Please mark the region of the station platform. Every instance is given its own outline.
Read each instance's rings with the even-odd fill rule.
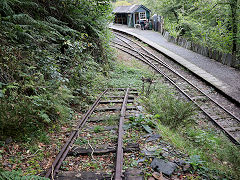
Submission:
[[[126,33],[133,36],[147,44],[151,47],[162,53],[177,62],[191,71],[191,72],[205,80],[207,82],[211,84],[217,89],[226,95],[234,101],[240,106],[240,71],[226,65],[224,65],[214,60],[184,48],[173,43],[169,42],[158,32],[150,30],[143,30],[136,28],[130,28],[125,25],[111,24],[110,29]]]

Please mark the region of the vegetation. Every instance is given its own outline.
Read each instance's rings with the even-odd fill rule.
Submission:
[[[0,179],[3,180],[14,180],[12,179],[19,180],[34,180],[32,179],[37,180],[48,180],[48,178],[44,178],[39,176],[21,176],[21,172],[15,171],[10,172],[6,171],[1,173],[0,174]]]
[[[192,41],[221,51],[226,53],[230,53],[239,57],[240,57],[240,1],[238,0],[207,0],[209,1],[201,0],[191,0],[187,1],[181,0],[142,0],[143,3],[149,7],[152,11],[152,13],[156,13],[164,17],[165,19],[164,23],[165,27],[173,36],[177,37],[182,36]]]
[[[123,6],[129,6],[135,4],[140,4],[140,0],[112,0],[113,4],[114,7]]]
[[[146,69],[147,68],[142,67],[142,63],[140,63],[136,60],[131,60],[134,62],[131,64],[126,64],[126,62],[115,62],[113,63],[114,69],[109,73],[108,86],[111,87],[115,88],[122,87],[135,87],[140,90],[141,90],[142,84],[142,77],[150,77],[154,75]],[[123,57],[118,57],[121,58]]]
[[[123,60],[119,62],[115,62],[114,68],[115,70],[110,72],[110,84],[114,85],[120,82],[121,86],[128,87],[130,83],[141,91],[142,89],[142,77],[153,78],[156,84],[151,86],[149,93],[141,93],[141,101],[147,111],[150,115],[146,115],[144,111],[144,117],[140,115],[139,117],[131,117],[129,123],[125,124],[125,129],[129,129],[136,128],[144,131],[151,132],[151,130],[156,130],[162,136],[164,140],[169,142],[182,151],[188,154],[189,158],[188,162],[191,166],[192,174],[198,174],[207,179],[237,179],[239,176],[239,172],[240,154],[239,147],[234,146],[226,137],[224,134],[217,132],[215,128],[209,126],[205,119],[199,119],[197,110],[191,103],[187,102],[172,89],[165,85],[161,84],[161,77],[157,77],[143,65],[134,59],[129,59],[121,55],[117,58]],[[145,83],[145,90],[149,85]],[[126,82],[125,86],[122,82]]]
[[[141,130],[141,129],[147,132],[148,133],[152,133],[152,128],[155,128],[156,125],[150,118],[144,117],[145,116],[141,114],[137,117],[129,117],[129,121],[126,125],[125,123],[125,129],[132,128],[138,129]]]
[[[72,118],[72,108],[77,106],[80,110],[89,102],[95,97],[88,95],[96,93],[103,85],[102,80],[109,70],[111,56],[109,44],[108,43],[110,36],[107,26],[111,16],[111,7],[110,2],[95,0],[91,1],[77,0],[2,0],[0,3],[0,84],[0,140],[4,140],[9,137],[26,141],[39,135],[31,132],[38,132],[49,127],[49,124],[65,122]]]
[[[208,125],[205,121],[209,121],[194,115],[198,114],[192,103],[187,102],[183,99],[172,89],[157,82],[157,85],[151,90],[149,95],[141,97],[147,111],[153,115],[153,120],[155,123],[159,132],[164,138],[164,139],[169,141],[178,148],[185,151],[190,155],[189,162],[193,169],[193,173],[197,173],[208,179],[236,178],[240,176],[239,172],[240,154],[239,148],[234,145],[227,139],[225,135],[221,133],[217,133],[216,129]]]
[[[190,126],[194,123],[194,119],[192,117],[194,114],[194,109],[192,103],[186,102],[180,99],[176,99],[177,95],[170,89],[163,85],[157,85],[150,95],[142,99],[148,111],[155,115],[155,118],[159,120],[162,124],[166,125],[173,129],[175,129]]]
[[[191,156],[189,162],[194,169],[193,173],[197,172],[202,175],[209,179],[238,179],[240,170],[239,168],[240,158],[239,147],[234,146],[222,133],[221,135],[217,134],[215,129],[210,128],[206,126],[202,129],[198,126],[199,127],[190,127],[176,130],[176,129],[173,130],[159,122],[157,126],[158,126],[159,132],[164,138],[172,143],[178,148],[183,150]]]
[[[151,78],[155,75],[141,63],[132,59],[120,62],[111,62],[112,56],[112,50],[109,46],[109,40],[111,36],[107,27],[108,23],[112,18],[110,1],[101,0],[0,0],[0,7],[0,142],[0,161],[4,160],[6,151],[12,155],[8,157],[9,169],[19,170],[10,172],[2,171],[3,166],[0,162],[0,179],[45,179],[33,176],[27,177],[20,177],[24,175],[35,175],[41,173],[44,168],[40,166],[40,162],[53,156],[48,151],[46,144],[50,142],[47,132],[57,131],[62,124],[70,122],[76,109],[82,111],[95,99],[94,95],[106,87],[136,87],[138,91],[142,89],[142,78]],[[195,171],[199,173],[207,173],[213,175],[211,178],[228,176],[239,177],[239,149],[231,144],[224,136],[216,134],[210,127],[194,127],[196,120],[194,116],[195,111],[192,105],[178,98],[174,98],[176,94],[173,90],[161,85],[157,84],[156,88],[141,97],[148,111],[155,116],[130,118],[129,128],[136,127],[150,133],[156,126],[163,137],[191,155],[189,161]],[[163,12],[164,8],[175,6],[166,12],[166,27],[178,36],[181,35],[227,52],[235,51],[236,36],[240,34],[236,29],[237,17],[229,12],[238,12],[239,8],[220,3],[216,0],[211,0],[208,6],[203,6],[203,1],[163,1],[165,6],[155,8],[155,12]],[[8,147],[7,141],[11,140],[27,142],[21,147],[17,144]],[[101,133],[103,127],[97,126],[92,130],[96,133]],[[80,145],[87,144],[86,140],[78,139],[76,143]],[[55,150],[61,146],[61,140],[54,142]],[[108,118],[108,124],[115,124],[114,117]],[[22,163],[28,164],[21,173]],[[202,12],[204,14],[199,21],[197,18]],[[37,138],[40,142],[31,144]],[[216,6],[211,6],[212,2],[216,2]],[[222,6],[225,11],[218,11]],[[193,6],[187,3],[192,2]],[[120,54],[119,59],[123,59]]]

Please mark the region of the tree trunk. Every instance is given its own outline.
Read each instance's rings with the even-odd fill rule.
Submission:
[[[233,38],[232,43],[232,49],[233,61],[233,65],[235,65],[236,58],[237,46],[237,35],[238,31],[237,18],[237,12],[238,4],[238,0],[231,0],[230,3],[231,11],[232,27]]]

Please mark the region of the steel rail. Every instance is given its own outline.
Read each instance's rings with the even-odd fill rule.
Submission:
[[[184,95],[196,105],[204,114],[222,130],[229,138],[234,144],[239,145],[240,145],[240,142],[235,139],[235,137],[233,137],[231,133],[230,133],[221,125],[213,119],[211,115],[202,108],[199,104],[195,102],[193,98],[192,98],[187,94],[170,78],[163,72],[152,63],[148,60],[139,58],[139,57],[123,49],[116,46],[115,47],[121,50],[126,53],[130,54],[136,58],[142,61],[150,66],[156,71],[162,75],[172,84]]]
[[[124,132],[123,128],[124,120],[126,113],[126,109],[128,98],[129,88],[127,88],[124,99],[121,109],[121,113],[119,122],[118,137],[117,154],[116,162],[115,173],[115,180],[122,180],[122,176],[123,158],[123,138]]]
[[[145,48],[140,45],[132,40],[125,37],[118,33],[115,33],[118,35],[130,41],[135,44],[141,48],[146,52],[150,54],[150,55],[154,57],[153,59],[152,57],[145,55],[147,54],[141,53],[144,55],[159,63],[174,73],[182,79],[188,83],[193,87],[203,94],[214,103],[220,108],[233,117],[239,122],[240,122],[240,119],[228,110],[221,105],[216,101],[204,92],[196,86],[190,81],[183,76],[178,72],[170,66],[164,62],[162,60],[152,53],[151,53]],[[129,43],[127,43],[123,40],[119,38],[118,39],[123,41],[125,43],[130,47],[131,47]],[[138,53],[140,53],[136,50],[133,50]],[[123,47],[127,48],[126,46]],[[117,44],[120,45],[120,43]],[[157,59],[154,59],[155,58]]]
[[[87,112],[84,116],[79,122],[77,125],[76,130],[73,131],[70,136],[66,143],[65,143],[63,147],[56,157],[52,165],[47,172],[44,177],[49,178],[50,178],[51,175],[52,179],[58,171],[62,163],[66,157],[70,149],[70,148],[74,142],[75,139],[77,135],[80,128],[85,124],[87,120],[94,110],[100,101],[100,100],[104,94],[109,90],[107,88],[105,91],[100,94],[100,95],[89,110]]]

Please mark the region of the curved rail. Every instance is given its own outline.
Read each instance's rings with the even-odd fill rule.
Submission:
[[[192,98],[182,89],[167,75],[163,72],[154,64],[149,60],[145,57],[151,58],[150,59],[157,62],[175,74],[201,93],[225,112],[238,122],[240,122],[240,119],[233,114],[225,108],[223,107],[217,102],[197,87],[184,77],[171,67],[156,56],[148,51],[143,47],[137,43],[128,38],[125,37],[118,33],[115,33],[115,34],[125,38],[138,46],[146,52],[152,56],[147,55],[144,53],[140,52],[134,47],[124,40],[116,36],[120,41],[124,42],[127,46],[124,45],[120,43],[114,42],[112,42],[118,45],[136,53],[134,54],[122,48],[120,48],[116,46],[115,47],[129,54],[142,61],[150,66],[156,71],[162,75],[172,84],[183,94],[197,106],[206,116],[210,118],[212,122],[213,122],[229,137],[232,142],[238,145],[240,145],[240,143],[229,131],[216,121],[214,117],[211,115],[205,110]],[[136,55],[137,54],[139,55],[142,57],[140,58]]]

